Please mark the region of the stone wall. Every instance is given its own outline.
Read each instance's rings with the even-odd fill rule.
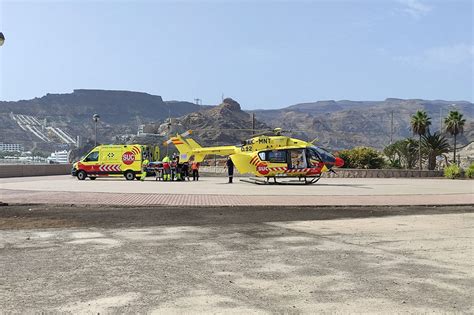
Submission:
[[[443,171],[415,170],[393,169],[336,169],[336,174],[332,173],[324,173],[322,177],[326,177],[351,178],[396,178],[419,177],[443,177]]]
[[[443,177],[443,171],[411,170],[388,169],[376,170],[370,169],[366,170],[358,169],[337,169],[336,174],[332,173],[324,173],[322,177],[351,178],[379,178],[434,177]],[[59,175],[63,175],[70,174],[72,166],[71,164],[53,165],[0,165],[0,178],[13,177],[36,176]],[[227,176],[226,170],[222,167],[207,166],[207,167],[200,167],[200,173],[205,176]],[[235,169],[235,176],[242,176]]]
[[[35,165],[19,164],[14,165],[0,165],[0,178],[13,177],[36,176],[58,175],[62,175],[71,174],[72,164],[53,164]]]
[[[337,169],[336,174],[332,173],[324,173],[323,176],[324,177],[350,178],[396,178],[419,177],[443,177],[443,171],[432,171],[424,170],[420,171],[416,170],[388,169]],[[227,176],[226,170],[222,167],[206,166],[208,167],[201,167],[200,171],[203,175],[216,176]],[[243,176],[245,175],[240,175],[235,169],[235,176]]]

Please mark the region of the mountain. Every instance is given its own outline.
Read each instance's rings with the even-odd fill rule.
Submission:
[[[412,115],[418,110],[425,110],[432,119],[431,132],[440,130],[440,117],[446,117],[449,110],[456,109],[462,112],[467,120],[464,134],[459,137],[460,143],[466,143],[474,140],[472,121],[474,117],[474,104],[464,101],[450,101],[410,99],[409,100],[390,98],[383,101],[321,101],[310,103],[298,104],[276,110],[258,110],[252,111],[258,119],[272,127],[281,127],[292,131],[292,135],[309,139],[317,138],[320,145],[333,149],[340,149],[358,146],[370,146],[381,149],[390,143],[390,138],[394,141],[411,136],[410,121]],[[392,125],[392,112],[393,114],[393,128]]]
[[[292,131],[286,134],[309,140],[318,139],[318,144],[333,150],[363,145],[382,149],[389,143],[412,135],[410,128],[410,118],[418,109],[425,110],[432,119],[431,131],[437,131],[440,127],[440,116],[445,118],[450,110],[456,109],[462,112],[467,121],[463,135],[458,136],[460,146],[474,140],[474,104],[464,101],[451,101],[389,98],[383,101],[373,101],[327,100],[293,105],[279,109],[243,111],[239,103],[229,97],[217,106],[204,106],[182,101],[164,101],[161,96],[139,92],[78,89],[66,94],[48,94],[42,97],[14,102],[0,102],[0,142],[23,144],[26,150],[37,149],[45,151],[74,147],[78,135],[81,143],[93,143],[95,126],[91,116],[96,113],[101,116],[97,125],[98,143],[120,143],[129,142],[160,143],[170,134],[190,129],[195,130],[194,138],[205,145],[228,144],[236,144],[252,135],[252,113],[257,118],[255,129],[262,129],[280,127]],[[141,125],[144,126],[140,137],[136,137]],[[170,123],[162,124],[168,117],[172,118]]]
[[[96,113],[109,123],[126,123],[138,116],[143,119],[158,120],[167,118],[171,113],[173,117],[178,117],[187,113],[199,110],[201,106],[187,102],[171,101],[167,102],[163,101],[161,96],[152,95],[140,92],[78,89],[68,94],[48,94],[40,98],[36,98],[31,100],[23,100],[16,102],[0,102],[0,113],[5,113],[13,112],[19,114],[33,115],[44,117],[53,116],[55,117],[60,116],[81,119],[91,119],[92,115]]]
[[[103,142],[111,142],[115,136],[127,134],[131,135],[137,133],[139,125],[151,122],[161,121],[169,117],[178,117],[207,107],[194,104],[189,102],[173,101],[163,101],[163,97],[140,92],[79,89],[67,94],[48,94],[40,98],[10,102],[0,102],[0,142],[11,143],[21,143],[28,149],[37,148],[47,150],[53,150],[69,144],[61,138],[62,132],[74,139],[80,136],[84,142],[94,137],[94,123],[92,119],[93,114],[101,115],[98,125],[98,141]]]
[[[169,134],[173,134],[180,133],[187,130],[193,130],[193,136],[201,145],[225,145],[240,144],[242,140],[249,138],[252,134],[252,115],[242,110],[240,104],[236,101],[230,98],[225,98],[221,104],[215,107],[188,114],[173,120],[170,125],[165,123],[158,127],[157,133],[165,137]],[[269,128],[267,125],[255,119],[254,126],[256,130],[265,129]]]

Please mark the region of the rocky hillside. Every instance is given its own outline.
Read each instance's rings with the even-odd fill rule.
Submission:
[[[159,120],[167,118],[170,113],[172,117],[177,117],[200,109],[199,105],[187,102],[172,101],[166,102],[161,98],[163,97],[140,92],[78,89],[68,94],[48,94],[40,98],[36,98],[31,100],[23,100],[16,102],[0,102],[0,113],[6,113],[13,112],[19,114],[24,114],[45,117],[51,116],[72,119],[86,120],[91,119],[92,114],[97,113],[108,123],[128,123],[133,119],[137,119],[149,121]]]
[[[440,129],[440,114],[444,118],[451,109],[455,108],[463,113],[467,121],[464,135],[460,136],[460,143],[466,143],[474,140],[474,132],[472,126],[474,115],[474,104],[462,101],[455,102],[418,100],[387,99],[379,102],[325,101],[293,105],[279,110],[260,110],[254,111],[258,119],[273,127],[280,127],[293,131],[292,135],[310,139],[318,138],[320,145],[335,149],[348,148],[361,145],[375,147],[381,149],[390,142],[391,134],[391,119],[393,111],[393,141],[413,135],[410,129],[410,118],[418,110],[425,110],[432,119],[431,131],[435,132]]]
[[[74,90],[71,94],[51,94],[30,100],[23,100],[15,102],[0,102],[0,142],[11,143],[21,143],[28,149],[39,148],[37,149],[52,150],[57,149],[63,146],[60,141],[50,143],[43,141],[33,133],[22,129],[12,118],[11,113],[32,116],[46,126],[57,127],[75,138],[79,135],[84,143],[93,137],[94,131],[94,124],[92,120],[92,115],[97,113],[101,116],[98,126],[98,142],[112,142],[117,137],[136,134],[139,125],[156,121],[162,121],[169,116],[178,117],[188,113],[194,112],[206,107],[187,102],[173,101],[163,101],[162,97],[139,92],[96,90]],[[37,127],[44,129],[44,125]]]
[[[238,144],[242,140],[251,136],[252,122],[251,113],[255,114],[257,119],[255,129],[262,129],[279,127],[292,131],[289,135],[309,140],[318,139],[320,145],[333,149],[349,148],[362,145],[375,147],[381,149],[390,142],[391,131],[391,119],[393,111],[393,141],[410,136],[410,117],[419,109],[426,110],[432,118],[432,132],[440,129],[440,114],[444,118],[451,109],[455,108],[463,113],[467,121],[464,135],[459,137],[459,144],[462,145],[474,140],[474,104],[463,101],[444,101],[389,99],[382,101],[322,101],[294,105],[280,109],[268,110],[243,111],[237,102],[229,98],[225,99],[219,106],[200,106],[189,102],[173,101],[165,101],[159,96],[138,92],[94,90],[75,90],[68,94],[48,94],[40,98],[15,102],[0,102],[0,142],[11,143],[21,143],[28,149],[54,150],[71,146],[62,142],[57,133],[63,131],[73,139],[80,135],[82,144],[93,138],[94,130],[92,115],[96,113],[101,117],[98,126],[98,141],[102,143],[120,143],[136,141],[146,143],[160,143],[167,135],[190,129],[195,130],[195,139],[205,145],[226,144]],[[34,120],[36,125],[29,126],[50,138],[49,142],[43,140],[27,128],[20,126],[15,119]],[[145,125],[143,137],[136,137],[140,125]],[[171,124],[164,123],[169,116],[173,117]]]
[[[193,130],[193,137],[199,142],[204,145],[217,145],[240,144],[242,140],[246,139],[252,135],[252,115],[242,110],[240,104],[231,98],[225,98],[221,104],[215,107],[188,114],[172,121],[170,126],[166,123],[159,126],[157,132],[161,135],[165,137],[169,134],[180,133],[189,129]],[[267,125],[257,120],[255,122],[255,129],[269,129]]]

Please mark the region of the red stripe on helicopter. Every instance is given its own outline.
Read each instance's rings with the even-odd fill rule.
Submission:
[[[305,173],[310,171],[312,169],[310,168],[304,168],[300,169],[290,169],[285,171],[285,173]]]
[[[256,165],[257,165],[259,161],[258,156],[254,156],[250,161],[251,164]]]
[[[286,171],[287,169],[287,167],[272,167],[268,169],[271,171]]]

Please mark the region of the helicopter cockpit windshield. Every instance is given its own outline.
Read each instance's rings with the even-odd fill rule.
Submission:
[[[308,156],[308,158],[310,161],[312,165],[314,162],[333,163],[335,162],[335,158],[332,154],[325,150],[319,147],[313,146],[307,148]]]

